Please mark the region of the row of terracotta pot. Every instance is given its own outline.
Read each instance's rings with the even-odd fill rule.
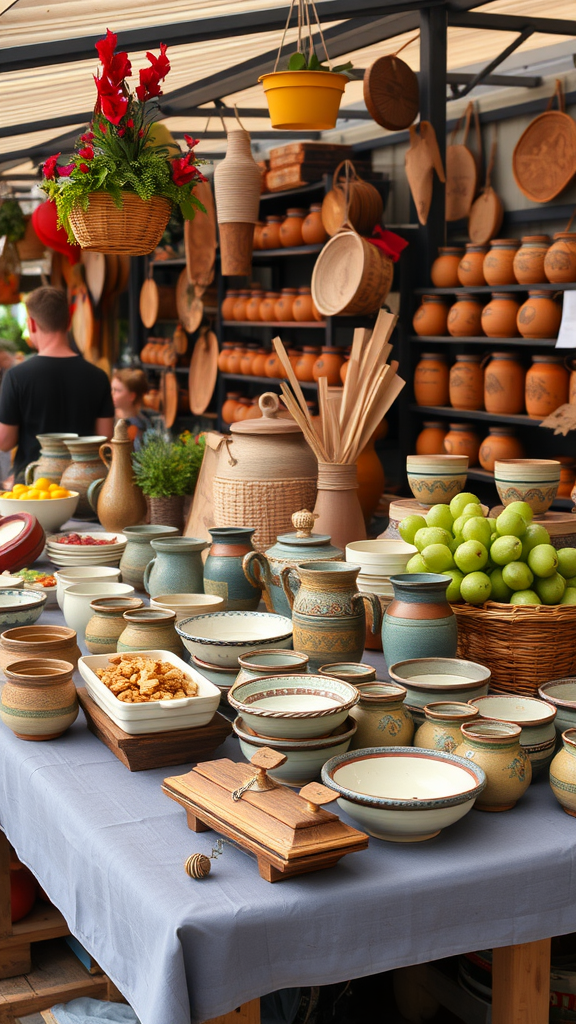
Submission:
[[[548,415],[561,405],[576,400],[576,368],[569,372],[561,355],[532,355],[532,367],[526,371],[520,358],[511,353],[495,352],[485,358],[480,355],[457,355],[455,363],[449,369],[447,357],[440,353],[423,353],[414,373],[414,395],[418,406],[451,406],[456,409],[469,410],[482,410],[498,414],[517,414],[526,411],[531,417],[540,419]]]
[[[227,290],[220,310],[223,321],[254,322],[293,321],[300,322],[321,321],[323,318],[314,305],[309,287],[294,288],[290,287],[283,288],[281,292],[273,291],[264,291],[260,285],[255,285],[251,289]]]
[[[513,294],[502,292],[492,292],[491,300],[485,305],[476,297],[468,295],[458,295],[451,307],[441,295],[425,295],[413,319],[414,331],[420,336],[477,337],[483,335],[496,338],[510,338],[520,336],[533,339],[557,338],[562,316],[562,305],[547,291],[530,290],[526,301],[522,302]]]
[[[176,350],[171,340],[167,339],[165,341],[153,342],[150,341],[145,344],[140,353],[141,362],[145,364],[161,365],[170,367],[174,367],[177,363],[178,357]]]
[[[492,241],[490,247],[472,244],[461,247],[442,247],[431,268],[431,278],[434,286],[449,288],[462,286],[475,287],[487,285],[498,287],[515,283],[530,285],[548,282],[562,284],[576,281],[576,233],[561,232],[554,235],[554,241],[547,235],[537,235],[525,236],[521,239],[500,239]]]
[[[255,226],[253,244],[253,250],[265,250],[306,245],[322,244],[329,238],[323,224],[321,213],[322,203],[314,203],[308,208],[289,208],[284,215],[268,215],[265,221],[258,221]]]
[[[276,352],[271,353],[256,343],[243,343],[224,342],[218,360],[218,366],[221,372],[261,377],[265,376],[277,379],[286,379],[286,374]],[[327,377],[329,386],[339,386],[343,381],[342,373],[346,364],[344,355],[338,350],[327,346],[320,347],[304,346],[302,350],[292,348],[288,349],[288,355],[297,379],[303,382],[315,382],[322,376]]]

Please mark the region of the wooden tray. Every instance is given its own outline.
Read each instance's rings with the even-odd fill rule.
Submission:
[[[417,76],[411,68],[395,54],[379,57],[367,70],[364,76],[363,87],[364,100],[369,113],[377,124],[391,131],[407,129],[414,121],[419,109],[419,89]]]
[[[179,275],[176,288],[176,305],[178,318],[188,333],[194,333],[201,324],[203,315],[203,301],[196,293],[196,287],[203,293],[204,287],[191,285],[188,280],[188,271],[186,266]]]
[[[202,415],[208,407],[213,395],[218,373],[218,359],[219,351],[217,338],[214,332],[203,330],[196,341],[190,364],[189,375],[189,401],[190,411],[195,415]]]
[[[162,410],[166,428],[170,429],[173,425],[177,415],[178,409],[178,384],[176,374],[170,370],[163,375],[161,388],[162,398]]]
[[[192,728],[132,736],[121,730],[89,696],[85,688],[79,688],[78,699],[85,713],[89,730],[101,740],[131,772],[161,767],[165,767],[207,760],[232,732],[232,725],[224,716],[217,712],[209,724],[200,728]]]

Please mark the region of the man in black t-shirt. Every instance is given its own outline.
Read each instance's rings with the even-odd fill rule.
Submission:
[[[17,446],[14,467],[15,482],[22,480],[26,465],[38,457],[40,449],[36,434],[73,432],[79,435],[113,435],[114,411],[108,377],[102,370],[89,363],[71,349],[68,341],[69,311],[66,293],[53,287],[41,287],[31,292],[27,300],[29,343],[39,354],[8,370],[3,379],[0,394],[0,451],[8,451]]]

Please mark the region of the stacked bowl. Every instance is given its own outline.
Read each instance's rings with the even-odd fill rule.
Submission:
[[[393,591],[390,576],[405,572],[408,561],[417,552],[417,548],[400,540],[381,539],[352,542],[346,548],[346,561],[361,567],[356,581],[359,592],[377,594],[383,612],[392,599]]]
[[[46,552],[51,562],[61,568],[73,566],[118,566],[128,539],[120,533],[116,534],[99,532],[94,533],[53,535],[46,539]],[[70,542],[69,537],[82,539],[76,543]]]

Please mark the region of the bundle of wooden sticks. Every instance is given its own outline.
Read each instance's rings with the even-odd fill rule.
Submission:
[[[279,337],[273,338],[273,344],[290,384],[282,383],[282,397],[287,408],[298,424],[320,463],[353,464],[406,383],[397,375],[398,361],[386,362],[393,348],[388,342],[397,320],[397,316],[381,310],[373,330],[361,328],[355,329],[348,369],[343,388],[328,387],[326,376],[318,380],[318,399],[320,422],[314,423],[286,351]]]

